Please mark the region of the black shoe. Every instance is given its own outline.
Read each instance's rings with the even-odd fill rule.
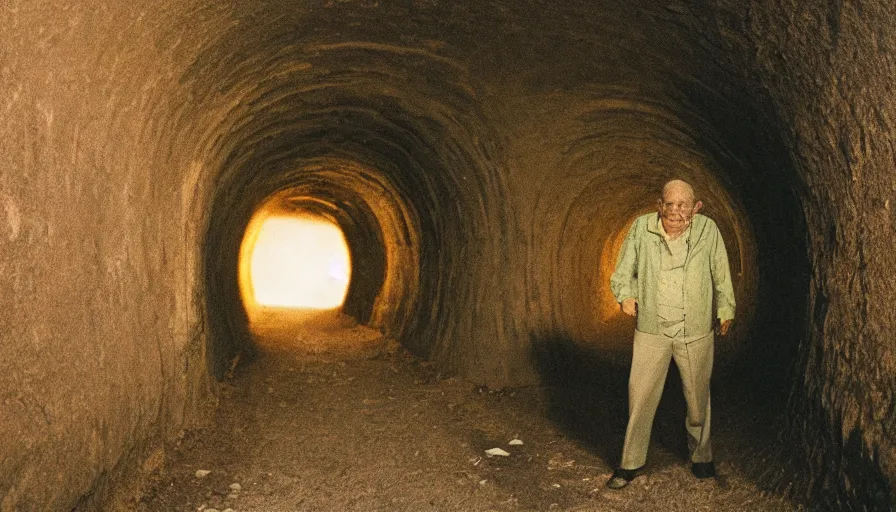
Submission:
[[[607,482],[606,486],[611,489],[618,490],[628,485],[637,475],[642,468],[627,470],[628,469],[617,468],[614,472],[612,476]]]
[[[699,479],[714,478],[716,475],[715,467],[713,462],[703,462],[699,463],[692,463],[691,470],[694,476]]]

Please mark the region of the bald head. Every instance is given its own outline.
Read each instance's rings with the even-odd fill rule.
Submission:
[[[686,182],[682,180],[677,179],[667,182],[664,186],[662,192],[662,198],[664,203],[668,196],[673,196],[676,198],[689,198],[690,203],[693,204],[696,199],[693,188]]]
[[[663,228],[670,237],[676,237],[686,230],[695,214],[702,208],[702,202],[696,201],[695,193],[691,185],[684,181],[675,179],[668,182],[663,186],[662,196],[658,202],[658,210],[662,220]]]

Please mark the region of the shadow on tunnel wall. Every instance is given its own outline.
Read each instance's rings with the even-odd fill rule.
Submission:
[[[210,342],[206,344],[206,364],[210,375],[220,381],[239,363],[253,360],[258,354],[258,349],[254,345],[249,327],[249,318],[242,302],[237,275],[238,269],[240,240],[248,224],[248,214],[241,219],[235,221],[229,208],[216,206],[212,211],[223,213],[212,217],[203,245],[203,262],[205,309]],[[236,229],[228,230],[231,225],[236,225]]]

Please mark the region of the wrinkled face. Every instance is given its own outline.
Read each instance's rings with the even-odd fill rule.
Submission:
[[[672,182],[664,188],[662,197],[659,202],[659,212],[662,219],[664,230],[671,235],[676,235],[687,229],[693,217],[701,207],[703,203],[695,203],[694,194],[692,188],[683,182]]]

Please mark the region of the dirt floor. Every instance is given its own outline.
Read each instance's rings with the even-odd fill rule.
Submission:
[[[691,476],[684,452],[683,406],[673,399],[661,404],[646,474],[621,491],[604,488],[621,447],[625,403],[624,386],[611,389],[616,401],[568,403],[568,389],[528,388],[498,391],[480,388],[456,378],[443,378],[428,364],[412,356],[365,327],[343,324],[335,328],[287,333],[269,329],[263,352],[255,361],[237,367],[232,379],[220,385],[219,402],[211,427],[187,433],[159,472],[152,475],[136,508],[140,511],[506,511],[653,511],[779,511],[804,509],[781,494],[761,490],[762,471],[777,471],[784,467],[774,459],[781,450],[744,432],[755,431],[762,418],[736,413],[736,404],[714,402],[715,446],[719,478],[700,481]],[[488,456],[485,450],[500,448],[510,455]],[[571,395],[573,400],[594,398],[593,392]],[[298,342],[284,345],[283,340],[292,336]]]

